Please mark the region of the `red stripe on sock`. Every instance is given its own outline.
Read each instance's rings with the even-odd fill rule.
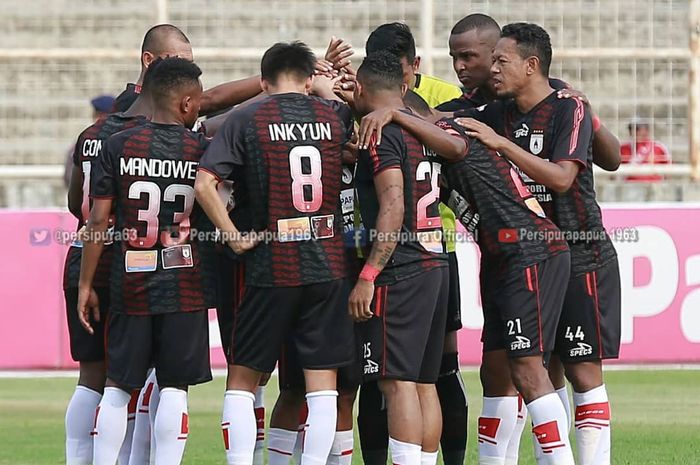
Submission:
[[[343,456],[352,455],[353,451],[353,449],[350,449],[342,451],[340,455]]]
[[[229,450],[230,446],[229,433],[229,431],[227,427],[229,424],[228,422],[224,424],[222,424],[223,441],[224,441],[225,450]]]
[[[596,403],[580,405],[576,407],[575,420],[577,422],[590,419],[605,420],[610,421],[610,413],[609,402],[602,402],[600,403]]]
[[[561,438],[559,432],[557,421],[555,420],[535,426],[532,430],[543,449],[546,447],[550,447],[550,444],[555,443],[561,442]]]
[[[480,443],[481,442],[485,442],[489,443],[493,445],[497,445],[497,442],[486,438],[481,436],[478,437]]]
[[[482,435],[492,439],[495,439],[497,432],[501,422],[501,419],[497,418],[483,417],[478,417],[478,433],[480,436]]]
[[[142,404],[143,407],[149,407],[152,394],[154,387],[154,383],[148,383],[148,384],[144,393]],[[146,409],[146,412],[148,412],[148,409]]]
[[[271,448],[268,447],[268,452],[272,452],[280,454],[280,455],[291,456],[294,454],[289,452],[288,452],[277,449]]]

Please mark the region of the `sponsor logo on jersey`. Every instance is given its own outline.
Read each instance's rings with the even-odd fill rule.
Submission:
[[[529,133],[529,127],[524,123],[523,122],[521,128],[517,129],[514,134],[515,138],[527,137]]]
[[[570,350],[570,357],[577,357],[591,355],[593,352],[593,347],[585,343],[579,342],[576,347]]]
[[[515,336],[516,340],[512,342],[511,343],[511,351],[521,350],[528,349],[531,347],[531,342],[527,337],[521,336]]]

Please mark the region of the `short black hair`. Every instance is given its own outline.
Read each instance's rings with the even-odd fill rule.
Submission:
[[[367,56],[363,61],[357,71],[357,78],[361,85],[365,87],[370,91],[387,90],[400,90],[403,83],[403,70],[399,58],[395,55],[387,51],[378,51]]]
[[[466,16],[457,22],[453,27],[451,31],[451,35],[464,33],[472,30],[492,30],[500,32],[501,30],[499,24],[490,16],[479,13],[475,13]]]
[[[142,54],[147,51],[157,56],[165,52],[167,39],[174,38],[182,42],[190,44],[190,42],[186,35],[178,28],[171,24],[161,24],[151,27],[146,33],[142,43],[141,52]]]
[[[202,73],[201,69],[193,62],[183,58],[175,57],[169,57],[156,60],[149,66],[150,77],[147,83],[148,91],[156,104],[165,102],[169,98],[178,91],[187,86],[200,85],[199,77]]]
[[[519,22],[510,24],[503,27],[501,35],[502,38],[510,38],[516,41],[520,54],[523,59],[533,56],[539,57],[541,71],[544,76],[548,76],[552,58],[552,48],[549,34],[541,27],[532,23]]]
[[[365,48],[368,55],[381,51],[387,51],[393,54],[399,58],[406,58],[409,64],[413,62],[416,56],[416,48],[414,38],[408,25],[398,22],[394,22],[381,25],[372,32],[367,40]]]
[[[274,84],[279,76],[284,73],[289,73],[294,74],[300,79],[306,79],[315,73],[316,58],[312,50],[304,43],[300,41],[294,41],[290,43],[276,43],[265,52],[261,61],[261,75],[264,80]]]
[[[419,115],[423,117],[427,117],[432,115],[431,109],[427,102],[419,95],[415,91],[411,90],[407,90],[403,98],[404,105]]]

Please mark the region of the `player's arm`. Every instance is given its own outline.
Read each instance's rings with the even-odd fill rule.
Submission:
[[[383,170],[374,176],[374,183],[379,206],[376,224],[376,237],[373,241],[371,251],[358,280],[350,295],[349,302],[349,310],[352,317],[357,321],[364,321],[372,317],[370,306],[374,293],[374,279],[379,275],[391,258],[398,242],[398,235],[404,220],[403,174],[399,166]]]
[[[194,186],[196,199],[213,224],[220,230],[224,242],[237,254],[241,254],[254,247],[258,243],[250,239],[250,234],[243,234],[239,231],[231,220],[224,204],[221,200],[217,191],[217,186],[219,181],[215,175],[201,168],[197,173]]]
[[[463,159],[467,152],[467,144],[462,138],[452,136],[436,126],[420,118],[395,109],[379,109],[362,118],[358,135],[360,148],[367,148],[372,137],[376,132],[377,140],[377,145],[380,145],[382,128],[392,122],[401,126],[413,134],[420,142],[446,159],[453,161]]]
[[[534,155],[524,150],[506,138],[499,135],[489,126],[471,118],[460,118],[456,121],[466,129],[466,135],[476,138],[490,149],[495,150],[505,156],[518,166],[521,170],[535,181],[544,185],[556,192],[563,193],[569,189],[578,174],[581,165],[577,161],[567,160],[551,162]]]
[[[594,164],[607,171],[617,171],[621,162],[620,143],[618,138],[595,116],[593,119],[593,133],[594,131],[592,154]],[[583,92],[568,87],[557,92],[560,98],[576,98],[580,100],[591,110],[590,102],[587,97]]]
[[[194,187],[196,199],[213,224],[221,231],[223,241],[237,254],[241,254],[253,248],[259,242],[252,239],[252,234],[241,234],[230,218],[224,204],[221,200],[217,191],[217,186],[220,180],[227,179],[234,171],[244,166],[244,160],[243,156],[245,149],[242,140],[246,125],[249,121],[249,117],[236,110],[229,117],[213,139],[201,159],[197,173]]]
[[[82,215],[83,187],[83,173],[79,166],[73,164],[68,193],[67,197],[68,203],[68,208],[72,215],[82,223],[83,220]]]
[[[78,296],[78,314],[81,325],[91,334],[95,333],[89,320],[100,321],[99,302],[92,286],[93,280],[104,245],[112,207],[112,198],[93,199],[93,204],[88,221],[82,237],[83,246],[81,260]]]
[[[259,75],[247,78],[229,82],[218,85],[203,92],[201,100],[200,115],[206,115],[228,108],[232,107],[254,97],[262,92],[262,89]]]

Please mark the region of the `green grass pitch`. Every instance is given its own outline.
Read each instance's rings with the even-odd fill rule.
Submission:
[[[606,379],[612,405],[613,419],[613,465],[700,465],[700,371],[666,371],[608,371]],[[74,380],[65,378],[21,379],[0,378],[0,465],[54,465],[64,463],[64,411],[74,386]],[[183,464],[198,464],[225,465],[221,435],[219,426],[224,380],[220,377],[210,383],[190,390],[190,434]],[[477,372],[468,370],[464,375],[469,397],[470,414],[467,464],[477,464],[476,418],[481,406],[481,395]],[[534,465],[530,436],[525,436],[521,445],[521,465]],[[272,378],[266,394],[266,405],[269,413],[276,397],[276,379]],[[362,464],[359,449],[356,443],[353,465]]]

